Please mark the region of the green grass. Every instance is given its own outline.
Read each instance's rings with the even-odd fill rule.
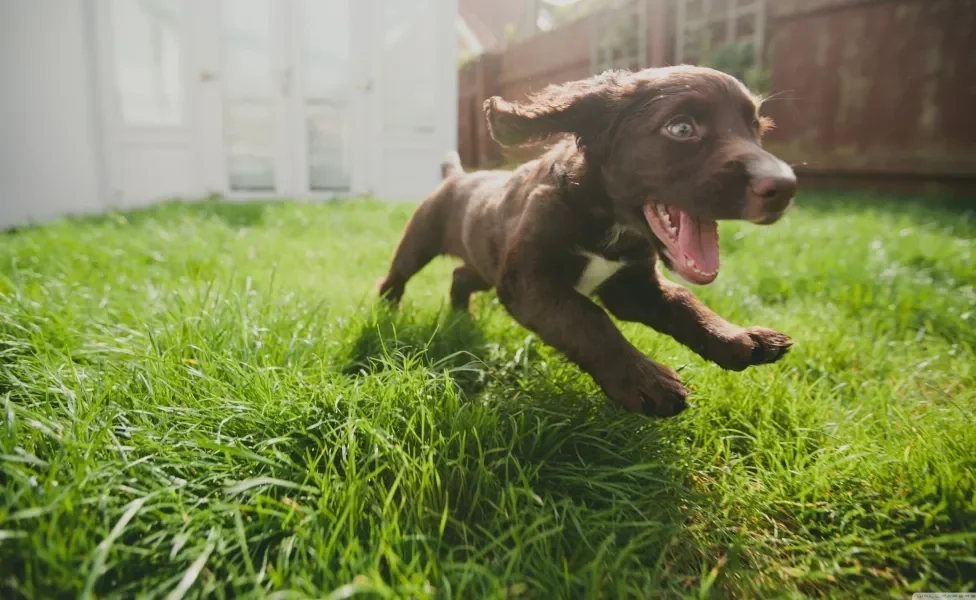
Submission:
[[[913,591],[973,591],[976,578],[976,219],[972,212],[884,198],[806,195],[785,222],[769,228],[722,224],[723,274],[698,294],[718,313],[743,325],[762,324],[791,334],[796,347],[781,363],[736,374],[705,363],[669,339],[631,324],[623,330],[646,353],[680,370],[697,405],[674,420],[653,421],[609,408],[595,385],[509,318],[491,293],[476,297],[472,319],[452,318],[445,309],[451,261],[438,261],[410,283],[402,310],[394,316],[376,310],[371,295],[412,206],[363,201],[325,204],[167,205],[147,211],[63,222],[0,236],[0,595],[7,598],[204,596],[486,598],[806,597],[907,597]]]

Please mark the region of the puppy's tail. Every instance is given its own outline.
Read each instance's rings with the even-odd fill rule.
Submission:
[[[442,178],[446,179],[451,176],[464,173],[459,154],[453,151],[446,155],[441,164]]]

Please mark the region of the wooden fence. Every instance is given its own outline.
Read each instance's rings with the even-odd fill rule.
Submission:
[[[778,124],[766,144],[796,166],[804,184],[873,188],[912,193],[929,190],[976,193],[976,45],[976,0],[634,0],[620,4],[615,13],[590,15],[554,31],[538,34],[500,54],[486,55],[462,68],[459,81],[459,150],[466,167],[486,167],[529,158],[533,151],[505,155],[488,135],[482,111],[483,99],[496,94],[514,100],[546,85],[590,76],[610,63],[636,68],[706,60],[707,49],[744,40],[761,48],[753,62],[761,83],[774,97],[763,108]],[[608,31],[625,42],[608,49],[605,39]],[[634,25],[642,28],[634,43]]]

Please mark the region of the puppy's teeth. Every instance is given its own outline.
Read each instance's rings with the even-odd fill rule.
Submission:
[[[671,220],[669,215],[665,209],[660,212],[660,217],[667,230],[672,234],[676,233],[677,229],[673,224]]]
[[[690,267],[696,270],[697,270],[696,263],[690,258],[686,258],[686,266]]]

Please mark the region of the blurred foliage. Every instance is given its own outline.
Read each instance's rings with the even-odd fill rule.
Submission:
[[[762,94],[767,93],[770,85],[770,70],[761,68],[756,64],[755,48],[751,41],[740,41],[718,46],[713,49],[705,49],[702,56],[701,64],[729,74],[743,81],[753,91]]]
[[[612,4],[606,0],[580,0],[571,4],[561,6],[542,3],[538,3],[533,21],[538,29],[543,31],[555,29],[607,8]],[[540,22],[547,24],[544,28],[540,26]]]
[[[470,64],[476,62],[481,57],[469,51],[463,50],[459,52],[457,60],[457,68],[459,71],[463,69]]]
[[[546,5],[545,9],[550,11],[554,19],[554,24],[559,25],[571,22],[595,12],[606,9],[611,4],[606,0],[581,0],[577,2],[563,6],[551,5]]]

